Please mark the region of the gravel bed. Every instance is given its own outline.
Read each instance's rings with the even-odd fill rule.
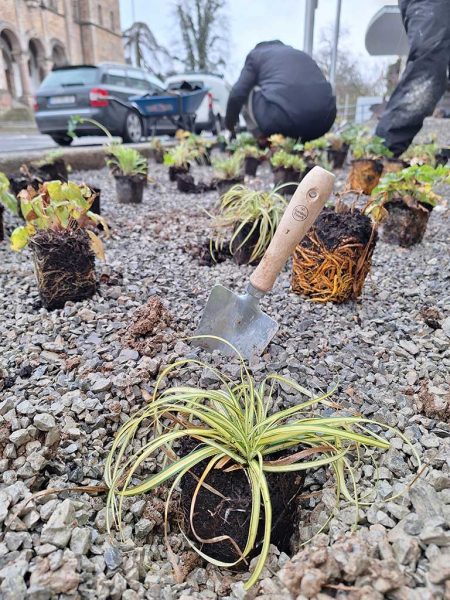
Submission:
[[[156,183],[145,189],[143,205],[117,205],[113,183],[106,170],[73,173],[73,178],[102,188],[102,213],[112,225],[111,238],[105,241],[107,264],[96,263],[101,287],[94,299],[49,312],[40,307],[29,253],[13,254],[4,242],[0,246],[0,597],[5,600],[90,599],[187,599],[244,598],[245,572],[222,571],[204,563],[187,547],[172,518],[169,539],[185,581],[176,582],[162,536],[164,490],[126,503],[123,541],[106,533],[105,496],[71,491],[28,497],[42,490],[101,485],[104,461],[118,427],[144,403],[161,368],[179,357],[198,356],[236,377],[238,361],[207,354],[191,346],[184,338],[193,332],[211,287],[218,281],[236,291],[243,290],[252,269],[226,261],[211,267],[198,264],[194,246],[205,241],[208,225],[206,210],[214,210],[218,194],[179,195],[164,166],[150,165]],[[433,211],[423,244],[407,250],[377,242],[372,269],[360,302],[340,305],[310,303],[290,292],[290,264],[281,275],[272,293],[262,300],[263,310],[280,321],[280,330],[262,357],[252,367],[257,380],[273,370],[318,393],[338,384],[334,399],[344,407],[398,428],[407,435],[427,466],[418,481],[395,501],[384,500],[410,484],[415,472],[410,449],[391,432],[392,448],[383,455],[377,475],[369,456],[356,468],[356,476],[363,488],[379,479],[369,505],[361,507],[359,528],[354,531],[355,511],[343,502],[337,511],[328,469],[308,475],[299,508],[301,519],[290,557],[273,547],[260,584],[245,597],[271,600],[288,598],[429,600],[450,597],[450,384],[450,284],[449,251],[450,209],[443,207]],[[152,351],[141,354],[127,343],[127,329],[133,313],[155,294],[162,299],[173,318]],[[182,369],[174,380],[185,384],[218,385],[207,372]],[[277,407],[293,404],[297,399],[288,389],[280,388]],[[194,167],[194,176],[207,180],[211,174],[207,167]],[[262,180],[270,180],[267,167],[263,168]],[[6,216],[9,230],[18,222]]]

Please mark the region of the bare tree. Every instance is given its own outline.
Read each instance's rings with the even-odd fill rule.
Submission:
[[[136,22],[123,32],[124,46],[127,61],[136,66],[144,68],[156,74],[160,74],[171,69],[173,59],[165,47],[159,44],[156,38],[146,23],[140,22]]]
[[[226,5],[226,0],[177,0],[175,4],[175,13],[180,30],[184,53],[183,62],[185,67],[190,70],[213,70],[225,64],[224,56],[226,55],[228,47],[227,26],[227,19],[224,13]]]
[[[338,104],[343,102],[346,96],[350,104],[354,104],[358,96],[377,95],[383,96],[386,89],[386,81],[385,72],[375,73],[362,64],[349,47],[345,40],[348,36],[348,31],[341,30],[339,42],[338,58],[336,68],[336,87],[335,91],[338,102]],[[315,52],[314,57],[327,78],[330,71],[333,41],[333,26],[322,28],[318,48],[319,49]]]

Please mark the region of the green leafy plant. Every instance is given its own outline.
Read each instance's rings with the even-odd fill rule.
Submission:
[[[341,496],[357,508],[370,502],[361,497],[353,465],[365,449],[387,450],[391,443],[380,434],[384,428],[404,441],[420,468],[420,456],[405,436],[393,428],[359,416],[340,416],[338,412],[327,417],[320,415],[320,409],[336,409],[337,405],[329,399],[333,391],[316,397],[295,382],[276,374],[270,374],[259,383],[255,381],[242,360],[239,379],[235,381],[199,360],[185,359],[176,362],[166,368],[157,379],[149,404],[123,425],[117,433],[105,465],[105,480],[109,490],[107,501],[107,526],[110,531],[114,523],[121,530],[123,502],[126,498],[151,493],[156,487],[171,481],[165,512],[165,525],[167,537],[168,507],[174,490],[184,476],[195,466],[207,460],[207,465],[198,481],[196,490],[192,498],[191,515],[195,509],[196,497],[211,469],[244,469],[251,491],[251,512],[247,542],[237,562],[229,563],[214,559],[197,547],[201,539],[186,540],[200,556],[219,567],[232,567],[246,559],[254,548],[262,517],[264,518],[263,540],[260,553],[253,571],[245,586],[247,590],[256,583],[264,567],[269,551],[272,523],[272,502],[266,477],[268,473],[298,472],[328,466],[332,468],[335,477],[337,502]],[[162,384],[182,368],[189,365],[209,369],[220,383],[219,389]],[[295,406],[270,414],[279,384],[289,387],[299,397]],[[142,478],[141,468],[149,458],[158,456],[163,451],[168,459],[158,471]],[[177,456],[174,444],[184,438],[196,442],[195,448],[185,456]],[[270,457],[279,452],[286,453],[284,458],[276,460]],[[138,435],[141,442],[132,452]]]
[[[164,151],[164,147],[160,139],[156,137],[153,137],[151,140],[150,144],[150,148],[155,151],[159,152],[163,152]]]
[[[173,166],[179,168],[188,168],[189,162],[199,156],[198,150],[195,149],[191,146],[184,140],[176,146],[168,151],[164,156],[164,164],[168,166]]]
[[[367,159],[376,159],[382,157],[392,157],[393,155],[391,151],[385,146],[383,139],[377,136],[361,135],[351,144],[351,149],[354,160]]]
[[[135,149],[129,146],[125,146],[121,144],[114,143],[107,146],[106,149],[109,158],[107,158],[106,163],[111,169],[113,174],[131,177],[138,176],[147,176],[148,166],[147,159]]]
[[[386,204],[395,199],[402,199],[408,206],[417,207],[418,203],[426,204],[434,208],[442,197],[433,191],[433,187],[439,183],[450,183],[450,171],[448,167],[442,166],[435,168],[429,165],[414,165],[397,172],[389,173],[382,177],[376,188],[372,191],[371,198],[365,209],[365,213],[371,215],[375,220],[380,221],[386,217],[387,213],[384,207]]]
[[[111,143],[113,138],[110,132],[106,127],[96,120],[86,117],[82,117],[79,115],[72,115],[69,120],[68,123],[67,135],[73,139],[77,139],[76,130],[78,124],[83,124],[88,123],[93,125],[99,128],[109,139]]]
[[[241,173],[243,162],[243,158],[242,154],[237,152],[228,158],[224,159],[214,159],[212,162],[215,171],[215,175],[220,179],[226,180],[230,180],[237,179],[241,177]]]
[[[339,134],[343,142],[347,144],[352,147],[359,139],[363,138],[367,138],[369,135],[369,129],[363,125],[353,124],[349,126],[344,128]]]
[[[436,164],[436,157],[439,152],[439,148],[435,141],[425,144],[420,144],[412,145],[402,154],[401,158],[407,161],[412,165],[429,165],[435,168]]]
[[[251,133],[247,132],[240,132],[234,139],[229,142],[226,148],[229,152],[233,153],[239,150],[241,150],[249,146],[257,147],[258,144],[256,139]]]
[[[298,172],[303,172],[306,168],[306,164],[302,157],[295,155],[289,153],[284,150],[279,150],[271,157],[270,161],[273,167],[276,168],[293,169]]]
[[[18,214],[18,204],[16,199],[14,195],[9,191],[10,185],[8,178],[3,172],[0,172],[0,204],[10,212],[16,215]]]
[[[91,222],[96,224],[100,223],[108,233],[108,228],[105,220],[89,210],[95,198],[95,193],[90,188],[83,184],[79,185],[73,182],[64,183],[60,181],[52,181],[43,183],[38,192],[31,190],[24,190],[19,193],[21,211],[26,222],[25,226],[17,227],[11,234],[11,247],[15,252],[24,248],[32,237],[40,230],[67,231],[84,228]],[[104,252],[102,242],[92,230],[86,228],[86,233],[90,236],[92,250],[99,258],[104,259]]]
[[[336,151],[339,151],[343,149],[344,145],[348,143],[344,141],[343,137],[337,133],[333,132],[328,132],[324,137],[327,143],[326,148]]]
[[[302,145],[295,139],[290,137],[286,137],[281,134],[272,134],[268,139],[269,144],[270,142],[270,147],[276,151],[279,150],[283,150],[288,153],[292,153],[294,150],[298,151],[302,151]]]
[[[258,232],[258,238],[249,259],[249,263],[262,258],[277,228],[286,206],[286,201],[283,196],[277,193],[276,189],[268,192],[252,190],[242,185],[235,185],[221,197],[219,215],[213,220],[213,228],[216,233],[213,242],[217,252],[223,245],[223,230],[233,226],[234,230],[229,245],[229,250],[232,255],[239,250],[251,239],[254,232]],[[236,247],[235,243],[238,236],[248,229],[248,231],[241,243]]]
[[[267,150],[260,149],[258,146],[252,145],[245,145],[237,151],[245,158],[256,158],[260,160],[264,158],[267,154]]]

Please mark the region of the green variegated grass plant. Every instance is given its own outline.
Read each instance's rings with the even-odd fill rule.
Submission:
[[[203,461],[207,461],[206,468],[198,481],[192,505],[210,469],[243,469],[249,482],[252,500],[247,542],[239,559],[232,563],[215,560],[198,547],[200,539],[191,540],[183,533],[188,543],[201,556],[218,567],[232,567],[245,560],[255,547],[260,521],[265,519],[261,551],[255,567],[245,585],[247,590],[258,580],[269,553],[272,522],[271,499],[266,477],[268,473],[299,472],[326,466],[331,467],[335,476],[337,500],[340,496],[356,507],[366,504],[358,492],[354,468],[362,450],[376,448],[386,451],[390,443],[380,435],[383,429],[393,432],[410,446],[411,452],[420,467],[420,457],[404,435],[390,427],[359,416],[320,416],[320,408],[337,408],[329,398],[334,390],[316,397],[300,385],[277,374],[268,375],[259,384],[255,381],[242,359],[239,381],[235,382],[214,368],[196,359],[182,359],[165,368],[157,379],[149,404],[123,425],[116,435],[105,464],[105,480],[109,490],[107,501],[107,526],[110,531],[114,524],[121,531],[123,503],[126,498],[150,493],[157,487],[170,482],[165,514],[165,528],[167,537],[168,507],[172,494],[188,471]],[[162,386],[163,381],[190,364],[212,371],[220,384],[220,390],[189,386]],[[270,414],[278,384],[289,387],[299,396],[296,406]],[[142,475],[146,460],[165,452],[166,460],[156,473]],[[173,445],[184,438],[196,441],[196,448],[186,455],[178,457]],[[287,458],[275,461],[269,457],[284,451]],[[139,442],[137,450],[131,451],[139,433]]]
[[[233,231],[229,245],[229,250],[232,255],[239,250],[251,239],[254,232],[258,231],[258,238],[248,262],[250,263],[262,258],[277,228],[286,206],[286,201],[283,196],[277,193],[277,188],[270,191],[256,191],[239,184],[234,186],[221,197],[218,216],[214,218],[212,226],[215,234],[211,242],[211,254],[214,258],[213,245],[217,251],[223,247],[224,241],[224,231],[232,227]],[[237,237],[249,227],[248,233],[237,247],[235,243]]]
[[[109,157],[106,161],[107,165],[112,171],[114,175],[118,175],[131,177],[138,176],[146,177],[148,170],[148,163],[146,158],[134,148],[120,144],[113,143],[105,147]]]
[[[164,164],[168,166],[172,166],[178,168],[182,168],[187,169],[191,160],[192,160],[200,156],[198,150],[191,145],[184,138],[179,144],[165,153],[164,158]]]

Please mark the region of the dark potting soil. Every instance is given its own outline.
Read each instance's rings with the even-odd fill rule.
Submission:
[[[189,172],[190,168],[190,164],[188,163],[187,167],[181,167],[175,166],[173,165],[169,166],[168,173],[169,171],[169,177],[170,181],[174,181],[173,182],[177,180],[177,176],[181,174],[186,174]]]
[[[250,156],[249,156],[245,158],[244,162],[244,166],[245,174],[249,176],[256,176],[256,174],[260,161],[258,158]]]
[[[258,241],[260,233],[260,229],[258,225],[251,234],[249,238],[246,240],[250,233],[254,224],[252,223],[248,223],[243,226],[239,232],[235,237],[231,245],[231,253],[235,262],[239,265],[246,264],[250,264],[249,262],[254,249]],[[260,261],[252,261],[253,264]]]
[[[96,290],[96,281],[94,268],[95,256],[91,248],[90,239],[85,231],[79,230],[65,230],[61,232],[49,231],[40,231],[30,239],[30,246],[33,254],[38,287],[43,306],[48,309],[62,308],[67,301],[79,301],[92,296]]]
[[[332,208],[324,208],[317,219],[311,231],[316,233],[318,238],[328,250],[334,250],[342,241],[353,237],[365,246],[369,240],[372,232],[372,223],[369,217],[358,212],[349,213],[336,213]],[[311,242],[307,235],[301,243],[306,247],[311,247]]]
[[[384,205],[388,212],[388,216],[381,226],[381,239],[388,243],[398,245],[402,247],[409,247],[421,242],[425,234],[432,207],[427,204],[420,204],[418,208],[412,208],[407,205],[400,199],[394,199]]]
[[[43,164],[36,168],[36,171],[41,178],[45,181],[49,181],[58,180],[67,181],[68,177],[68,173],[66,164],[64,159],[57,159],[52,162]]]
[[[196,533],[201,539],[210,539],[225,535],[233,539],[242,552],[245,547],[248,534],[251,510],[251,487],[243,470],[238,470],[227,473],[220,469],[212,469],[204,482],[223,496],[221,497],[202,485],[197,496],[193,521]],[[273,516],[271,542],[284,552],[290,553],[290,540],[294,532],[297,502],[296,497],[302,489],[303,481],[299,474],[293,472],[280,474],[266,473],[271,499]],[[197,478],[201,477],[209,461],[204,460],[183,477],[181,484],[181,499],[182,509],[185,520],[185,531],[189,532],[190,537],[195,543],[196,539],[191,529],[189,516],[192,498],[198,482]],[[202,550],[210,557],[231,563],[239,558],[237,550],[228,539],[213,543],[203,543]],[[261,519],[253,556],[259,551],[263,533],[264,519]],[[196,446],[191,440],[183,440],[181,455],[185,455]],[[281,458],[281,454],[270,459]]]
[[[202,242],[196,243],[189,243],[184,249],[185,252],[189,253],[192,257],[196,259],[199,265],[204,266],[212,267],[217,264],[221,263],[231,258],[231,255],[229,251],[229,242],[227,241],[223,243],[222,248],[216,250],[214,246],[214,242],[211,243],[211,240],[206,239]]]
[[[42,179],[33,176],[29,177],[22,174],[16,174],[9,177],[10,186],[13,193],[16,197],[20,191],[25,190],[30,186],[34,189],[38,191],[39,186],[42,182]]]

